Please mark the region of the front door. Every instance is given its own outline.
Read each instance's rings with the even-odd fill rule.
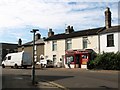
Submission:
[[[81,68],[81,63],[80,54],[76,54],[76,63],[78,66],[78,68]]]

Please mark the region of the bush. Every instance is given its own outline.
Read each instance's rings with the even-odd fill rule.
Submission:
[[[109,53],[104,53],[103,51],[103,54],[98,54],[96,58],[95,59],[88,62],[88,69],[98,69],[111,70],[120,70],[120,52],[114,53],[113,52]]]
[[[94,64],[94,60],[91,60],[87,62],[87,68],[90,69],[94,69],[95,68]]]

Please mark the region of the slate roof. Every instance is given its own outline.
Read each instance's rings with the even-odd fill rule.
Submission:
[[[43,39],[39,39],[35,41],[35,44],[38,45],[44,45],[44,40]],[[27,43],[20,45],[23,46],[32,46],[33,45],[33,41],[28,42]]]
[[[45,41],[55,40],[64,39],[77,37],[88,36],[94,35],[98,35],[98,32],[100,34],[109,33],[116,32],[120,32],[120,25],[116,26],[113,26],[108,29],[107,29],[104,27],[96,28],[83,30],[77,31],[75,31],[69,34],[61,33],[63,34],[57,34],[52,36],[45,39]]]
[[[16,45],[17,46],[19,44],[7,43],[0,43],[2,45]]]
[[[120,32],[120,25],[116,26],[113,26],[100,32],[100,34],[103,34],[116,32]]]
[[[84,36],[97,35],[99,30],[103,28],[104,27],[99,27],[101,28],[88,29],[87,30],[75,31],[69,34],[61,33],[63,34],[57,34],[53,36],[46,38],[45,41],[54,40],[64,39],[71,38]]]

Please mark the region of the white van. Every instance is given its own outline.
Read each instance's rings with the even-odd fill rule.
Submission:
[[[10,66],[11,68],[15,67],[14,68],[22,67],[27,68],[27,66],[31,66],[32,64],[32,59],[29,53],[25,52],[20,52],[16,53],[13,53],[7,54],[5,58],[2,62],[2,67],[5,68],[6,66]]]

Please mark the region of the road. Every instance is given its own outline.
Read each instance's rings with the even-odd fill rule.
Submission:
[[[62,69],[56,68],[52,68],[54,69],[47,68],[47,69],[40,70],[42,69],[36,69],[35,74],[35,79],[37,82],[46,81],[53,84],[59,86],[57,87],[62,87],[61,89],[67,90],[65,89],[72,90],[79,89],[77,90],[86,89],[94,90],[98,89],[103,90],[109,90],[107,89],[114,90],[118,90],[118,72],[116,71],[96,71],[90,70],[74,69],[70,69],[60,68]],[[31,69],[18,69],[4,68],[6,69],[2,69],[2,87],[5,88],[33,88],[37,90],[41,87],[39,85],[33,86],[32,87],[31,80]],[[26,87],[25,82],[27,82],[27,86]]]

